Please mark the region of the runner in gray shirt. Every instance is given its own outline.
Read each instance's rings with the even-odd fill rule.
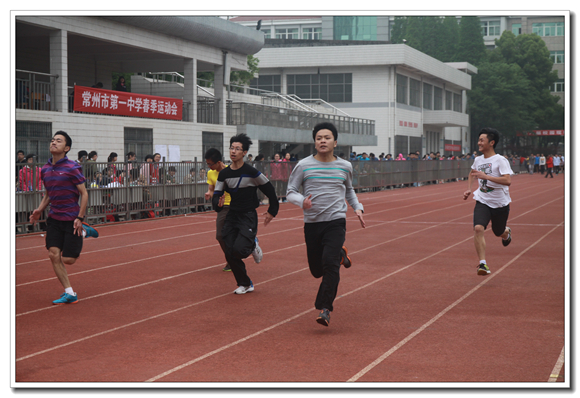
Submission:
[[[348,269],[352,263],[345,246],[346,220],[347,205],[345,199],[355,211],[363,228],[365,224],[363,217],[363,206],[359,202],[352,186],[352,164],[334,155],[338,133],[335,126],[330,123],[320,123],[314,127],[313,136],[317,153],[302,160],[295,166],[289,178],[287,196],[287,200],[304,210],[304,229],[309,267],[313,277],[322,279],[315,302],[315,308],[320,311],[316,322],[328,327],[340,278],[339,271],[341,263]],[[303,188],[303,194],[299,191]]]

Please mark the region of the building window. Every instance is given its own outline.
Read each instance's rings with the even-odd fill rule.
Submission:
[[[512,27],[512,33],[516,36],[517,36],[521,34],[521,24],[513,24]]]
[[[274,92],[281,93],[281,75],[260,75],[257,79],[253,78],[250,82],[249,86],[251,88]]]
[[[553,92],[562,92],[563,94],[565,88],[564,81],[563,79],[560,79],[552,85],[551,90]]]
[[[321,38],[321,28],[303,28],[302,31],[302,39],[311,40],[320,40]]]
[[[137,161],[145,161],[145,156],[149,154],[153,154],[153,131],[152,129],[124,127],[124,153],[135,152]]]
[[[264,33],[264,38],[266,39],[270,39],[271,37],[271,30],[269,29],[265,30],[261,30],[262,33]]]
[[[321,99],[328,102],[352,102],[352,74],[348,73],[339,73],[337,74],[321,74],[287,75],[287,94],[294,94],[303,99]]]
[[[36,155],[35,162],[42,163],[46,163],[51,156],[49,148],[52,137],[52,123],[48,122],[20,121],[16,120],[16,134],[15,138],[16,150],[20,150],[24,151],[25,155],[32,154]],[[70,159],[77,159],[76,154],[69,153]]]
[[[281,29],[277,29],[275,30],[276,34],[276,39],[298,39],[299,35],[298,28],[285,28]]]
[[[421,85],[420,81],[410,78],[410,84],[409,105],[419,107],[421,106],[420,93],[420,85]]]
[[[443,89],[435,86],[434,89],[434,110],[442,110],[443,108]]]
[[[377,39],[377,16],[342,16],[333,18],[333,24],[334,40],[360,40],[371,41]]]
[[[445,90],[445,110],[453,110],[453,93],[450,91]]]
[[[462,112],[462,95],[460,94],[453,93],[453,111],[458,112]]]
[[[203,131],[202,134],[202,156],[204,156],[207,151],[211,148],[215,148],[219,150],[219,151],[223,153],[223,133],[213,132],[207,132]]]
[[[425,83],[423,83],[423,108],[426,109],[433,110],[432,97],[433,86],[429,84]]]
[[[564,51],[550,51],[550,58],[553,60],[554,64],[563,64],[564,62]]]
[[[532,23],[532,33],[538,34],[540,36],[564,36],[564,23],[562,22],[560,23]]]
[[[407,104],[407,96],[408,78],[405,76],[397,74],[397,86],[396,97],[397,103],[406,104]]]
[[[482,35],[485,36],[500,36],[501,33],[500,28],[500,21],[482,21],[481,23],[482,31]]]

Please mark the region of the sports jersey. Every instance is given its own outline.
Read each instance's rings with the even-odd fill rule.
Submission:
[[[215,187],[218,178],[219,172],[216,170],[212,170],[210,169],[207,173],[207,183]],[[225,198],[224,205],[230,205],[231,201],[231,197],[229,193],[225,192]]]
[[[506,207],[511,201],[509,193],[509,186],[496,183],[489,180],[478,179],[479,188],[474,193],[474,199],[492,208]],[[510,175],[514,174],[507,159],[499,154],[486,158],[482,155],[475,158],[472,169],[480,171],[493,177],[500,177],[503,175]]]
[[[351,162],[339,158],[331,162],[322,162],[315,159],[312,154],[306,158],[298,162],[292,171],[288,183],[287,198],[290,202],[303,208],[304,199],[311,195],[312,207],[304,210],[304,222],[309,223],[330,221],[346,217],[347,207],[346,200],[354,210],[364,210],[363,205],[359,202],[352,186],[352,177],[353,171]],[[299,193],[301,185],[303,189],[303,194]]]
[[[230,211],[241,212],[248,212],[254,210],[259,207],[259,200],[257,194],[257,189],[259,189],[269,198],[269,207],[267,212],[276,217],[279,207],[278,201],[275,190],[268,178],[255,168],[245,163],[240,168],[235,170],[230,167],[225,168],[220,171],[215,187],[214,194],[212,201],[213,206],[216,211],[222,211],[218,205],[219,199],[225,191],[231,195]]]
[[[74,221],[78,215],[80,210],[79,201],[80,194],[76,185],[84,184],[85,180],[81,167],[78,163],[71,161],[66,156],[54,164],[52,164],[52,158],[41,168],[41,178],[43,182],[50,199],[50,208],[48,216],[54,219],[62,221]]]

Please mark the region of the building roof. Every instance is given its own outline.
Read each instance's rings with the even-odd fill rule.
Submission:
[[[280,21],[293,20],[316,19],[322,19],[322,16],[296,16],[279,15],[275,16],[240,16],[234,17],[229,19],[229,21],[238,23],[243,22],[250,22],[262,20],[273,20]]]

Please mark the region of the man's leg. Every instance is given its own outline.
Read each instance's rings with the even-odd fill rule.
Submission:
[[[474,241],[475,247],[478,257],[480,261],[485,260],[486,248],[486,244],[484,235],[485,227],[481,225],[475,225],[474,228]]]
[[[55,274],[62,285],[65,289],[72,287],[69,280],[67,271],[63,263],[63,260],[61,254],[61,250],[57,247],[50,247],[49,250],[49,257],[51,261]],[[67,260],[71,260],[68,257]]]
[[[255,244],[255,235],[257,231],[257,213],[251,225],[249,225],[248,217],[243,216],[247,213],[240,214],[230,211],[226,217],[222,231],[222,235],[226,249],[226,259],[232,270],[238,286],[251,286],[252,282],[247,274],[245,265],[243,259],[250,255]],[[247,230],[252,229],[253,235]]]
[[[220,246],[225,256],[226,251],[226,247],[222,235],[222,231],[225,219],[229,211],[229,206],[223,206],[223,210],[217,213],[216,224],[216,239],[220,245]],[[228,262],[226,265],[223,269],[225,271],[231,271],[231,268]],[[227,258],[226,261],[227,263]]]

